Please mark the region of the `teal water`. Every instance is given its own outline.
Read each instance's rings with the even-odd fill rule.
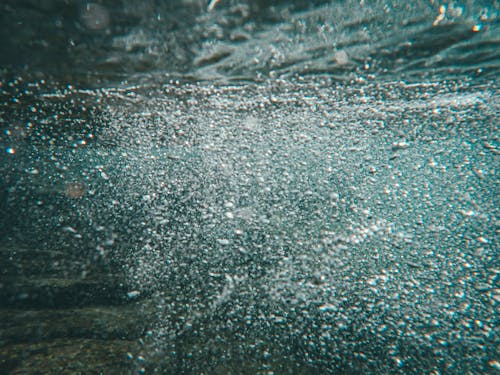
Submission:
[[[376,1],[258,2],[221,1],[210,13],[202,1],[136,3],[106,1],[93,3],[24,1],[2,4],[0,114],[0,236],[0,371],[13,374],[60,373],[270,374],[495,373],[500,369],[498,350],[499,257],[498,168],[498,3],[471,1],[459,3]]]

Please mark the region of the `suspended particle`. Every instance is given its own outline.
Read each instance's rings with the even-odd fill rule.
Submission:
[[[213,11],[218,3],[221,1],[219,0],[210,0],[207,7],[208,11]]]
[[[82,9],[81,19],[84,24],[88,29],[96,31],[106,29],[109,25],[110,22],[109,13],[107,9],[101,5],[93,3],[89,3]]]
[[[83,197],[86,193],[87,192],[87,188],[85,184],[81,182],[70,182],[65,185],[64,189],[64,193],[68,198],[72,198],[74,199]]]

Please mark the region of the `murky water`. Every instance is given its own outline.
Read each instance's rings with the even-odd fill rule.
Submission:
[[[50,373],[280,374],[493,373],[500,371],[498,316],[500,298],[498,162],[498,73],[500,65],[498,35],[499,4],[495,1],[440,2],[436,1],[219,1],[210,12],[205,1],[190,0],[170,2],[28,0],[1,4],[0,153],[0,372],[17,374]]]

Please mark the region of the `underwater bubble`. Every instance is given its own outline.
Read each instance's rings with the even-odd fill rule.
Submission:
[[[226,246],[224,245],[228,245],[230,244],[230,240],[225,238],[216,239],[218,240],[216,241],[220,244]]]
[[[130,299],[138,298],[136,297],[140,296],[141,292],[136,290],[135,290],[128,292],[127,295],[127,297]]]

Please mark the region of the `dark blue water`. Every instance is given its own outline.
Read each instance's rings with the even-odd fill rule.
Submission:
[[[498,2],[376,1],[219,1],[210,12],[205,1],[41,1],[24,1],[0,4],[0,257],[0,372],[16,374],[48,373],[283,374],[421,374],[492,374],[500,371],[498,316],[500,298],[498,162],[498,70]]]

